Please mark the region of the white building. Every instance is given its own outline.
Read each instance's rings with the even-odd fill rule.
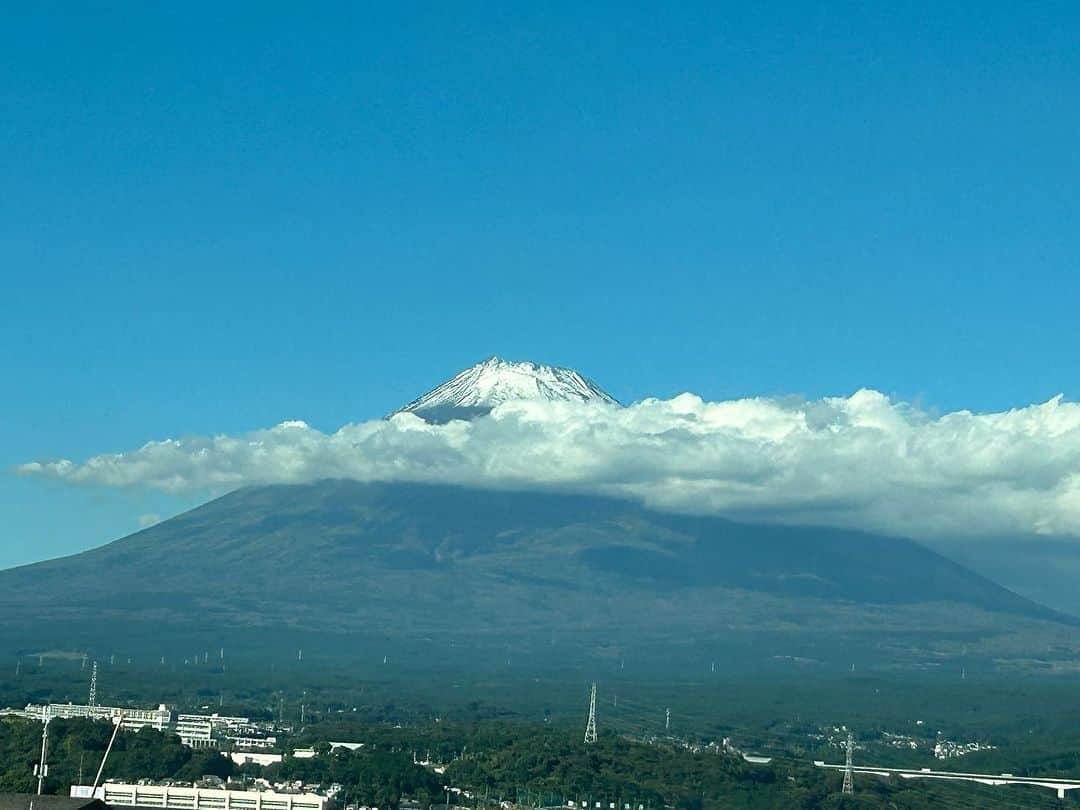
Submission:
[[[135,806],[168,810],[325,810],[327,798],[313,793],[286,793],[209,789],[185,787],[141,785],[107,782],[95,792],[91,786],[71,786],[70,796],[80,798],[97,798],[112,806]]]
[[[329,742],[328,744],[332,751],[342,749],[352,751],[356,751],[365,747],[365,743],[355,742]]]
[[[117,718],[121,718],[122,728],[136,730],[149,726],[159,731],[167,730],[173,722],[173,712],[163,704],[153,710],[69,704],[50,704],[46,706],[28,705],[25,710],[25,716],[38,719],[71,718],[109,719],[115,722]]]
[[[242,751],[235,751],[233,752],[222,752],[222,755],[229,757],[232,761],[238,765],[253,764],[259,765],[263,767],[283,761],[283,755],[278,753],[273,753]]]
[[[234,748],[255,749],[263,749],[276,747],[277,742],[277,736],[260,737],[244,736],[227,736],[227,740]]]
[[[212,725],[227,728],[232,728],[244,726],[249,726],[251,722],[249,717],[241,717],[225,716],[214,713],[209,715],[191,714],[180,714],[177,720],[189,720],[210,722]]]
[[[225,716],[215,713],[210,715],[190,714],[179,714],[176,720],[175,732],[180,736],[183,743],[193,748],[205,748],[218,747],[221,740],[244,735],[252,728],[250,718]]]
[[[182,743],[186,746],[197,749],[212,748],[217,747],[217,741],[214,737],[213,726],[210,722],[181,715],[176,721],[175,732],[180,738]]]

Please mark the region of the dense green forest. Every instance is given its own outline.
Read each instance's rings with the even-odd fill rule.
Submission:
[[[208,775],[227,777],[233,773],[233,762],[214,751],[197,752],[182,745],[178,737],[146,728],[134,733],[120,733],[108,760],[106,777],[124,780],[133,780],[149,776],[189,781]],[[49,723],[49,773],[45,787],[47,793],[66,793],[71,784],[92,783],[112,733],[112,723],[78,719],[58,720]],[[31,792],[37,787],[33,766],[40,758],[42,724],[17,718],[5,718],[0,723],[0,762],[4,763],[0,777],[0,790],[7,792]]]
[[[859,778],[855,798],[839,796],[840,774],[812,767],[812,760],[843,761],[843,752],[827,729],[846,724],[856,732],[858,763],[1080,777],[1080,705],[1072,699],[1078,684],[1064,679],[966,680],[864,677],[775,680],[698,679],[675,683],[608,676],[599,689],[600,740],[592,747],[581,742],[589,684],[555,679],[467,678],[427,679],[389,670],[384,677],[291,665],[265,670],[203,666],[143,667],[103,664],[100,671],[99,698],[105,704],[147,706],[165,702],[180,710],[217,711],[274,721],[287,729],[281,750],[310,745],[323,753],[312,759],[290,759],[264,770],[247,766],[237,771],[223,756],[182,748],[175,737],[150,731],[120,734],[105,777],[193,780],[205,774],[341,785],[347,802],[393,806],[400,798],[481,805],[505,800],[532,806],[587,800],[649,808],[794,807],[1061,806],[1049,791]],[[0,703],[17,707],[33,701],[84,701],[87,676],[78,659],[56,657],[22,662],[0,681]],[[75,721],[53,721],[48,791],[65,793],[70,783],[92,781],[107,741],[109,725]],[[40,745],[40,724],[8,717],[0,723],[0,790],[30,790]],[[995,746],[943,764],[933,759],[933,742],[945,737]],[[770,765],[753,764],[720,749],[725,737],[739,750],[773,756]],[[364,742],[359,752],[326,752],[330,739]],[[887,734],[904,734],[917,744],[914,749],[889,745]],[[414,763],[426,759],[446,767],[441,775]],[[443,791],[449,785],[471,793],[470,799]]]
[[[239,768],[216,752],[185,749],[174,736],[147,729],[119,734],[104,776],[125,781],[144,778],[194,781],[208,774],[233,779],[236,786],[257,775],[275,782],[300,780],[309,785],[342,785],[337,804],[359,803],[395,809],[403,798],[415,799],[424,807],[452,799],[455,805],[495,808],[501,800],[532,807],[588,803],[642,806],[649,810],[718,810],[733,807],[811,808],[824,807],[1060,807],[1047,791],[901,783],[862,776],[856,796],[840,796],[840,774],[813,768],[804,761],[782,758],[769,765],[755,765],[716,750],[689,750],[671,741],[644,743],[607,731],[594,746],[583,746],[579,736],[568,728],[490,721],[464,725],[440,723],[429,728],[350,725],[349,732],[368,741],[361,751],[331,750],[324,740],[314,744],[318,754],[309,760],[290,757],[265,769],[249,765]],[[63,794],[71,783],[92,781],[108,740],[110,723],[57,719],[50,724],[50,772],[45,791]],[[0,722],[0,792],[30,792],[34,788],[33,765],[38,758],[41,725],[32,721],[8,717]],[[439,774],[414,762],[419,757],[448,760],[445,774]],[[322,736],[316,726],[305,733],[313,740]],[[456,787],[464,793],[446,793],[445,787]]]

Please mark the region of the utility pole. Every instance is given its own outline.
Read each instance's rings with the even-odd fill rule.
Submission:
[[[596,712],[596,707],[597,687],[594,681],[591,690],[589,713],[584,739],[586,745],[597,743]]]
[[[111,752],[117,736],[122,726],[124,718],[123,711],[118,716],[113,719],[114,725],[114,729],[98,769],[92,788],[91,796],[96,796],[97,789],[101,783],[102,776],[105,768],[108,757]]]
[[[40,761],[37,767],[37,775],[38,779],[37,790],[37,795],[42,795],[44,788],[44,781],[48,772],[47,758],[48,752],[48,729],[50,718],[48,708],[43,708],[43,725],[41,755]]]
[[[842,794],[853,794],[853,759],[854,741],[852,732],[849,730],[847,735],[846,744],[846,759],[842,789]]]

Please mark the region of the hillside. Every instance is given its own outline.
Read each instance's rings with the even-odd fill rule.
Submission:
[[[482,491],[442,486],[325,481],[303,486],[270,486],[239,490],[159,525],[83,554],[0,572],[0,642],[27,650],[46,643],[75,649],[87,638],[128,655],[208,648],[240,637],[268,653],[298,643],[346,657],[389,647],[423,659],[426,649],[454,648],[547,659],[585,654],[617,657],[663,653],[673,662],[728,649],[757,660],[780,656],[821,660],[858,655],[909,664],[931,649],[947,653],[955,641],[987,655],[1024,654],[1024,638],[1042,646],[1067,630],[1060,617],[911,541],[829,529],[738,524],[721,519],[660,514],[621,500],[571,495]]]

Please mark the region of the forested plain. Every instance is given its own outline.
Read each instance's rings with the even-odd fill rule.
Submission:
[[[320,754],[312,759],[290,758],[268,768],[236,767],[215,752],[191,752],[170,735],[147,730],[121,734],[106,769],[105,778],[194,780],[204,775],[342,785],[341,801],[394,808],[406,796],[426,805],[451,803],[485,808],[503,800],[534,807],[588,801],[648,808],[795,807],[1023,807],[1060,806],[1049,790],[903,782],[860,775],[854,797],[840,795],[840,773],[814,768],[813,759],[842,762],[843,752],[833,731],[846,724],[857,736],[856,762],[1080,777],[1080,715],[1072,698],[1080,684],[1059,679],[995,680],[861,677],[769,681],[694,679],[679,683],[634,681],[611,674],[599,683],[597,744],[586,747],[582,741],[589,683],[519,678],[426,678],[390,671],[379,677],[295,665],[261,671],[190,665],[142,668],[103,664],[99,675],[102,703],[144,706],[165,702],[181,710],[216,711],[273,721],[291,730],[281,748],[313,746]],[[0,702],[14,707],[32,702],[84,700],[87,674],[77,659],[57,657],[23,661],[0,684]],[[48,791],[64,793],[71,783],[92,781],[111,730],[107,723],[53,721]],[[8,717],[0,725],[0,790],[31,790],[40,744],[40,723]],[[943,764],[929,753],[937,737],[981,742],[995,747]],[[885,734],[902,734],[918,741],[918,751],[887,745]],[[357,752],[328,751],[329,740],[364,742]],[[745,762],[742,752],[774,757],[768,765]],[[417,759],[446,765],[444,774],[415,763]],[[446,787],[457,787],[470,795],[445,792]]]

